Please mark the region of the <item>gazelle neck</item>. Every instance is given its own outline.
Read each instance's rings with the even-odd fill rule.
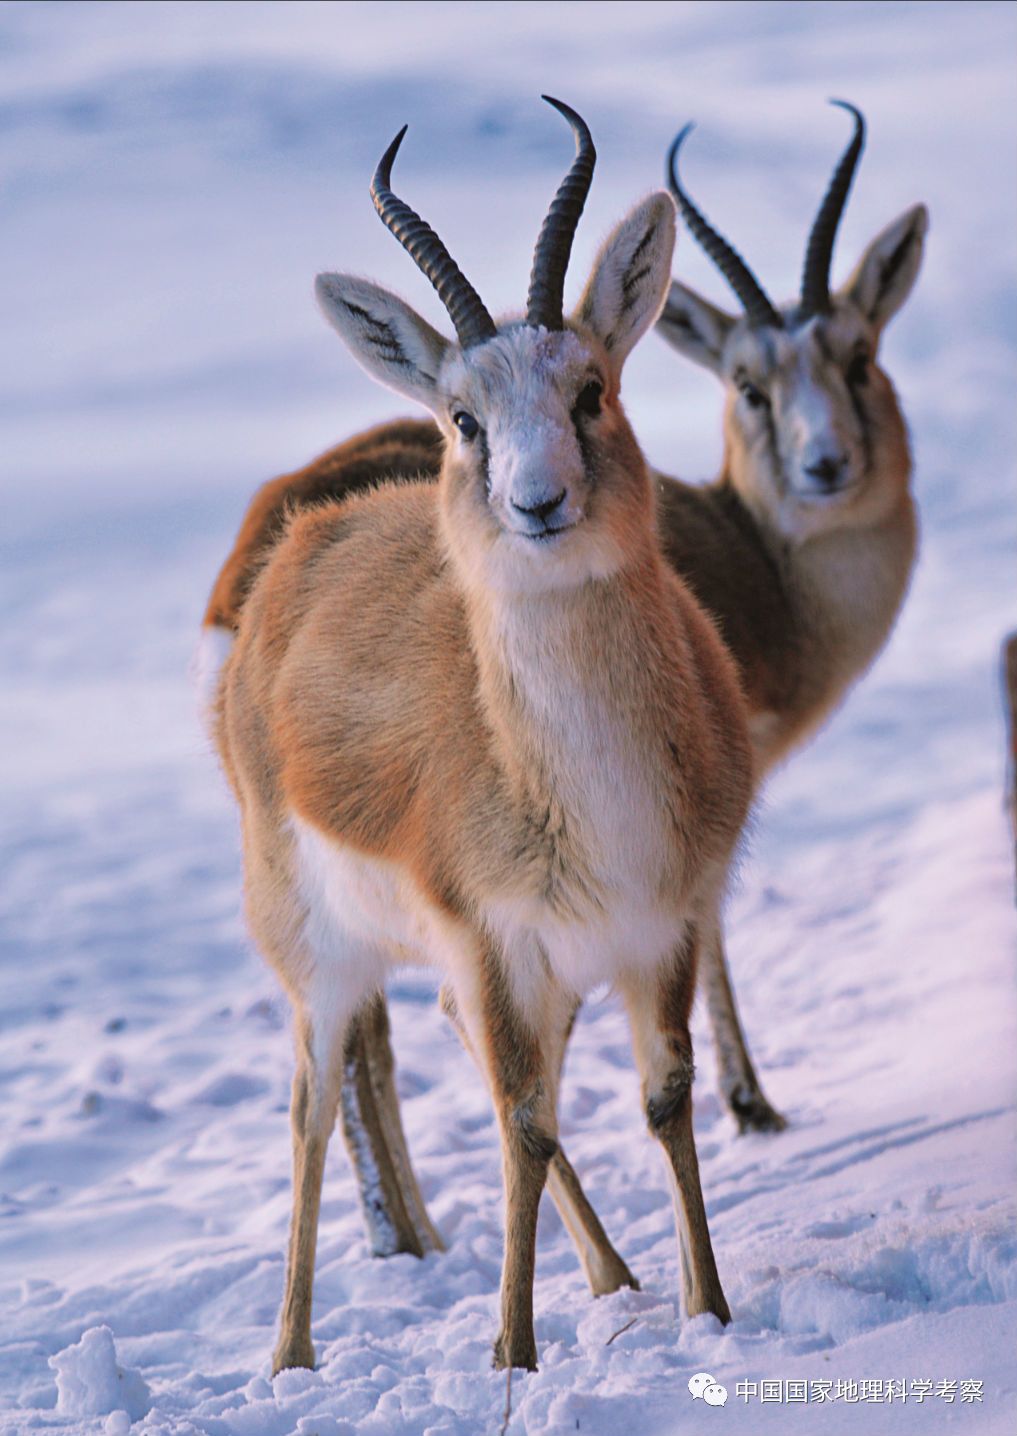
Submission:
[[[794,626],[796,641],[784,651],[795,672],[787,674],[788,712],[780,724],[771,725],[763,745],[765,766],[825,717],[851,684],[860,678],[883,648],[898,614],[909,583],[917,547],[917,517],[910,494],[905,488],[887,509],[871,522],[817,529],[803,537],[790,537],[779,529],[764,505],[755,505],[740,496],[772,561]]]
[[[575,587],[524,594],[488,589],[475,590],[468,597],[468,620],[478,665],[480,694],[503,761],[530,787],[530,774],[541,773],[540,781],[554,787],[613,769],[617,781],[639,739],[636,735],[660,697],[645,689],[654,682],[644,655],[656,618],[666,607],[663,565],[649,538],[642,562],[630,561],[609,577],[589,580]]]
[[[626,562],[607,575],[591,577],[576,585],[528,590],[478,586],[467,589],[467,616],[483,681],[504,688],[526,706],[544,701],[548,686],[560,692],[609,685],[618,661],[617,647],[640,621],[638,615],[651,610],[656,595],[664,590],[661,560],[648,538],[642,556],[628,555]]]

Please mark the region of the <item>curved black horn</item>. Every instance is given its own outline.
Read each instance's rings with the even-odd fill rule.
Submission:
[[[724,276],[742,304],[753,326],[783,327],[783,320],[738,252],[712,227],[683,190],[677,174],[677,159],[680,148],[694,126],[690,122],[678,133],[669,150],[666,175],[670,188],[680,207],[684,218],[693,235]]]
[[[563,115],[572,128],[576,142],[576,157],[569,172],[559,187],[542,226],[535,248],[527,301],[527,324],[561,332],[564,326],[563,309],[565,276],[575,233],[591,185],[596,156],[593,140],[585,121],[569,106],[544,94],[543,99]]]
[[[390,190],[390,180],[392,164],[407,130],[405,125],[397,135],[378,164],[371,186],[371,195],[379,215],[433,285],[451,318],[461,345],[466,348],[483,342],[497,334],[496,325],[475,290],[452,259],[445,245],[425,221]]]
[[[865,135],[865,121],[861,113],[853,104],[834,99],[831,103],[845,109],[855,118],[855,132],[835,171],[812,228],[808,243],[801,287],[800,317],[804,319],[830,310],[829,275],[834,241],[863,146]]]

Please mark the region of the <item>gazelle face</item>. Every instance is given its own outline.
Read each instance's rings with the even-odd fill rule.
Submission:
[[[725,467],[730,481],[755,515],[789,540],[803,540],[833,529],[880,523],[902,502],[908,486],[910,463],[906,430],[892,384],[878,362],[878,346],[886,324],[906,301],[919,271],[929,216],[921,204],[907,211],[872,240],[847,284],[829,296],[823,311],[803,322],[794,306],[771,312],[771,321],[728,314],[679,282],[674,282],[657,330],[675,349],[717,374],[725,386]]]
[[[472,570],[482,569],[485,582],[519,589],[567,586],[615,571],[624,559],[626,532],[635,518],[645,523],[650,499],[640,454],[618,399],[617,378],[608,353],[594,335],[569,328],[557,333],[520,324],[504,326],[494,338],[476,349],[455,352],[442,369],[439,386],[443,402],[434,406],[448,443],[444,480],[444,506],[447,537]]]
[[[674,204],[666,193],[657,193],[640,203],[616,226],[601,250],[575,314],[557,328],[521,319],[491,326],[488,334],[469,344],[448,342],[402,301],[364,280],[345,275],[319,275],[316,291],[325,314],[369,373],[390,387],[426,406],[441,426],[447,447],[439,489],[445,545],[465,581],[516,594],[568,588],[618,571],[652,531],[654,498],[646,465],[618,399],[623,364],[632,347],[658,316],[667,289],[674,238]]]
[[[569,331],[552,334],[522,326],[507,330],[473,352],[458,356],[442,377],[442,388],[448,390],[446,434],[452,451],[450,465],[457,487],[465,489],[478,513],[486,513],[495,529],[526,546],[552,548],[585,520],[590,488],[582,447],[587,430],[601,418],[606,379],[591,346]]]
[[[378,165],[371,191],[380,215],[437,290],[456,329],[458,342],[449,342],[400,299],[365,280],[342,274],[319,274],[315,289],[325,316],[371,376],[429,409],[445,433],[447,447],[439,488],[445,546],[465,581],[523,593],[570,586],[615,572],[652,528],[651,485],[644,461],[618,402],[621,371],[629,351],[659,315],[665,296],[675,236],[675,205],[666,193],[653,194],[632,209],[603,244],[575,315],[566,321],[563,306],[565,276],[573,238],[591,182],[596,154],[586,122],[566,104],[543,97],[570,122],[577,155],[541,227],[534,253],[524,320],[497,325],[434,231],[390,187],[391,167],[406,130],[401,130]]]
[[[829,315],[817,316],[795,329],[793,311],[785,312],[785,328],[752,328],[744,321],[735,325],[724,347],[721,374],[726,386],[725,429],[729,477],[749,504],[779,517],[779,528],[790,536],[861,519],[873,519],[893,507],[908,479],[907,435],[891,383],[876,361],[877,333],[852,304],[841,302]]]
[[[915,205],[875,236],[844,288],[831,292],[830,273],[835,238],[862,150],[866,128],[862,112],[845,100],[830,102],[853,115],[854,132],[834,171],[808,237],[799,302],[778,311],[742,257],[708,221],[685,190],[677,170],[678,155],[693,126],[687,124],[675,138],[668,155],[669,180],[688,227],[738,297],[743,313],[732,317],[680,283],[673,283],[658,328],[674,348],[714,371],[725,384],[725,475],[759,521],[791,540],[808,539],[833,528],[879,523],[904,501],[910,466],[905,427],[890,382],[876,364],[876,349],[882,330],[908,297],[920,267],[928,216],[924,205]]]

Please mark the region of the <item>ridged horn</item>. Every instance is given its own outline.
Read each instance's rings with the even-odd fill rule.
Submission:
[[[565,277],[575,233],[591,184],[597,154],[590,132],[584,120],[567,104],[544,94],[543,99],[559,112],[570,124],[576,140],[576,157],[567,175],[560,185],[548,211],[536,243],[527,299],[527,323],[532,326],[542,326],[552,331],[561,331],[564,327],[563,305]]]
[[[865,121],[860,111],[852,103],[833,99],[830,103],[845,109],[854,117],[855,125],[854,135],[837,166],[810,233],[803,272],[799,316],[802,320],[830,311],[829,277],[834,241],[864,143]]]
[[[451,319],[462,347],[468,348],[492,338],[497,332],[497,327],[476,291],[465,277],[434,230],[409,206],[395,195],[390,188],[391,167],[407,130],[405,125],[387,149],[376,169],[370,192],[379,216],[407,251],[436,290]]]
[[[741,256],[709,223],[686,194],[678,178],[677,165],[679,150],[694,126],[691,122],[678,133],[669,150],[666,177],[690,231],[721,272],[739,299],[753,327],[768,326],[782,329],[784,321]]]

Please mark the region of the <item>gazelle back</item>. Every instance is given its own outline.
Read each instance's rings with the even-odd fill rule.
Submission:
[[[674,237],[674,207],[667,194],[653,194],[616,227],[601,251],[575,315],[565,320],[562,301],[566,264],[596,158],[585,123],[554,100],[574,129],[578,153],[538,238],[525,317],[496,324],[437,236],[389,188],[400,133],[381,163],[372,188],[378,211],[440,293],[459,337],[448,342],[403,302],[362,278],[320,275],[316,290],[325,315],[371,375],[431,410],[446,440],[438,483],[387,487],[296,516],[269,556],[244,605],[218,694],[218,742],[242,810],[248,919],[296,1007],[299,1063],[293,1093],[294,1212],[277,1367],[311,1364],[310,1297],[324,1152],[337,1110],[347,1032],[359,1008],[372,1001],[394,963],[425,960],[440,968],[470,1046],[491,1086],[502,1134],[506,1188],[506,1241],[497,1363],[533,1367],[532,1288],[537,1204],[555,1148],[559,1063],[577,1001],[598,981],[613,980],[628,1004],[648,1119],[675,1172],[686,1309],[729,1317],[710,1247],[692,1138],[690,1012],[699,921],[714,911],[751,796],[751,766],[744,709],[733,664],[707,617],[661,557],[651,478],[619,401],[622,364],[663,304]]]

